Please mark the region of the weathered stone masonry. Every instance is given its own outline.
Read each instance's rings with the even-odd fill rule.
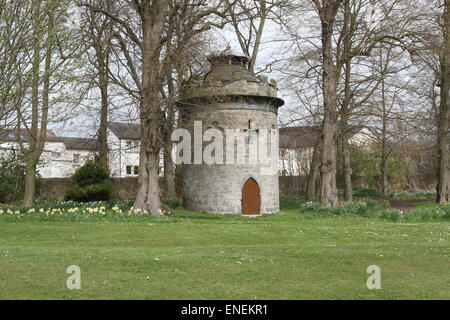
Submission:
[[[283,100],[277,98],[277,91],[276,82],[265,77],[257,77],[246,69],[248,57],[229,55],[210,57],[212,67],[209,73],[190,82],[187,86],[179,103],[182,116],[182,126],[194,136],[194,121],[202,121],[203,131],[209,128],[217,128],[224,132],[228,129],[237,129],[246,130],[251,134],[259,134],[260,129],[274,129],[277,136],[277,118],[278,108],[284,104]],[[278,170],[268,175],[261,170],[264,165],[260,164],[227,164],[224,160],[224,164],[184,164],[181,169],[184,204],[187,209],[220,214],[242,214],[242,190],[245,183],[252,177],[260,186],[260,210],[262,214],[275,213],[279,211],[279,193]],[[278,164],[278,135],[272,147],[268,139],[268,151],[273,147],[275,151],[269,155]]]

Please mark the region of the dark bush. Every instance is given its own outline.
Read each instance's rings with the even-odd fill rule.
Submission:
[[[111,199],[113,191],[113,187],[111,182],[107,181],[102,183],[85,186],[84,187],[76,186],[71,189],[66,193],[65,198],[66,201],[72,200],[78,202],[104,201]]]
[[[169,198],[171,199],[166,199],[162,200],[162,201],[164,205],[168,206],[173,209],[178,208],[182,206],[182,199],[174,198]]]
[[[379,191],[375,189],[371,189],[355,188],[354,191],[354,196],[360,198],[380,199],[384,198],[383,194]]]
[[[85,165],[78,169],[71,178],[78,184],[66,192],[65,197],[66,201],[86,202],[97,201],[107,201],[111,199],[113,194],[113,186],[111,181],[110,181],[108,172],[100,165],[92,161],[88,161]]]
[[[0,203],[7,203],[16,201],[22,198],[24,191],[25,170],[22,157],[14,152],[11,152],[10,154],[0,157]]]
[[[300,205],[304,203],[305,201],[304,199],[297,195],[290,195],[286,196],[281,196],[280,199],[280,205],[281,209],[296,209],[300,207]]]
[[[85,165],[76,170],[76,172],[72,175],[72,179],[76,182],[78,186],[83,187],[85,186],[99,184],[109,179],[109,175],[107,171],[99,164],[92,161],[88,161]]]
[[[16,180],[14,176],[8,175],[2,175],[0,179],[0,203],[6,203],[11,201],[14,200],[13,197],[15,188],[15,184]]]
[[[280,197],[280,205],[281,209],[297,209],[302,203],[306,202],[306,191],[300,190],[297,191],[297,192],[291,195],[284,195]]]

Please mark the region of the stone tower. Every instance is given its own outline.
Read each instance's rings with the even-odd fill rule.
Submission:
[[[181,168],[183,197],[185,207],[190,210],[221,214],[238,214],[251,215],[275,213],[279,211],[278,154],[278,140],[277,117],[278,109],[285,103],[277,97],[277,85],[275,81],[262,76],[257,77],[247,70],[248,57],[226,54],[210,57],[211,68],[210,72],[189,82],[186,86],[179,103],[181,113],[182,125],[192,136],[191,164],[184,163]],[[223,146],[223,154],[215,149],[211,154],[219,159],[212,163],[207,163],[200,153],[194,151],[195,145],[207,150],[207,146],[213,142]],[[222,133],[223,139],[212,134],[205,134],[208,130],[214,133]],[[256,150],[250,142],[258,141]],[[265,163],[262,159],[262,154],[267,155]]]

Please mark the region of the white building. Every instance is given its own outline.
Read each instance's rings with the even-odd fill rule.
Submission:
[[[97,150],[97,140],[93,139],[80,138],[62,137],[55,136],[50,129],[47,133],[46,143],[41,157],[37,167],[39,175],[45,178],[63,178],[70,177],[78,167],[82,166],[88,159],[94,160]],[[28,132],[25,130],[20,130],[20,140],[19,139],[17,130],[3,130],[0,134],[0,157],[6,157],[12,153],[20,153],[20,147],[18,141],[21,140],[26,148],[29,140]]]
[[[98,154],[99,144],[97,139],[66,137],[58,137],[50,129],[47,133],[47,140],[37,169],[42,178],[68,178],[81,166],[88,160],[94,160]],[[111,177],[120,178],[137,177],[139,170],[140,134],[140,124],[111,122],[108,125],[107,135],[109,154],[109,165]],[[280,151],[279,170],[281,176],[300,176],[308,174],[314,148],[320,132],[319,127],[307,126],[305,127],[289,127],[280,129]],[[0,157],[6,154],[20,151],[16,129],[0,131]],[[365,128],[359,128],[352,133],[351,142],[361,146],[371,139],[370,131]],[[26,146],[28,135],[26,130],[21,130],[21,139]],[[163,176],[163,157],[161,153],[159,173]]]
[[[66,137],[61,137],[57,136],[49,129],[47,133],[46,143],[37,168],[41,177],[46,178],[68,178],[81,166],[88,160],[94,160],[98,154],[99,147],[99,143],[97,139]],[[140,137],[140,125],[127,123],[109,122],[108,127],[107,134],[109,154],[109,165],[112,178],[138,177],[139,167]],[[0,157],[5,156],[13,152],[20,153],[18,132],[14,129],[2,130],[0,133]],[[20,134],[20,138],[26,148],[29,137],[27,130],[21,130]],[[161,158],[160,169],[162,175],[163,161]]]
[[[126,123],[110,122],[108,125],[108,134],[107,134],[109,153],[109,164],[111,176],[115,178],[136,177],[138,176],[139,168],[140,136],[140,124],[130,124]]]
[[[109,153],[109,165],[112,178],[118,178],[137,177],[139,170],[140,139],[141,135],[141,131],[140,124],[132,123],[108,122],[108,134],[107,134]],[[160,157],[159,172],[160,176],[164,176],[164,170],[163,151],[161,151]]]

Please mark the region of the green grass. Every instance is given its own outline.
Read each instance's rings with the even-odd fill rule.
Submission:
[[[385,199],[392,200],[429,200],[430,202],[435,201],[436,197],[437,196],[433,193],[420,193],[416,194],[392,194],[386,197],[385,198]]]
[[[440,206],[440,205],[435,202],[422,202],[424,203],[419,203],[414,205],[414,208],[419,209],[436,208]]]
[[[295,210],[287,210],[277,215],[254,218],[202,214],[176,209],[173,217],[156,218],[147,216],[131,217],[123,222],[109,215],[98,220],[56,221],[3,218],[0,222],[0,299],[450,299],[450,223],[445,221],[429,223],[401,223],[376,219],[360,220],[354,217],[338,217],[307,219]],[[366,286],[366,267],[377,264],[382,271],[382,290],[368,290]],[[81,268],[82,290],[66,290],[65,283],[68,275],[64,272],[69,265],[77,265]]]

